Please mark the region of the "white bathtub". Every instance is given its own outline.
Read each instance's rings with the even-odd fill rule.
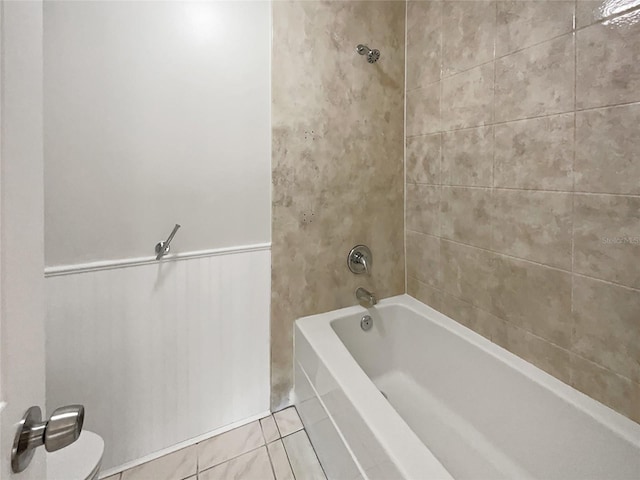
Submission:
[[[355,307],[298,319],[295,328],[295,402],[327,475],[331,479],[501,479],[587,480],[640,479],[640,426],[547,374],[447,317],[408,296],[404,295],[384,300],[371,310]],[[373,316],[373,328],[367,332],[360,329],[360,319],[365,312]]]

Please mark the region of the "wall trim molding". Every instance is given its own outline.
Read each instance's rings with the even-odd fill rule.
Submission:
[[[197,258],[244,253],[269,250],[271,249],[271,242],[254,244],[188,252],[167,255],[161,260],[156,260],[155,256],[133,258],[112,260],[48,267],[44,269],[44,278],[66,275],[85,273],[106,270],[125,268],[153,264],[161,264],[176,261],[187,260]]]

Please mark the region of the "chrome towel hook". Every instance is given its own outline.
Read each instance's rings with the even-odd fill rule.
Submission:
[[[166,241],[162,241],[155,245],[156,260],[159,260],[170,251],[170,244],[175,235],[177,231],[182,225],[176,224],[173,229]]]

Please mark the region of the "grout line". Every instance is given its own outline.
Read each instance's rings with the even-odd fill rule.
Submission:
[[[410,278],[427,287],[440,293],[446,293],[443,288],[434,286],[427,283],[421,280],[414,276],[410,276]]]
[[[492,132],[492,142],[493,140],[492,149],[492,156],[491,187],[493,190],[496,186],[495,174],[496,166],[496,135],[495,130],[496,130],[495,126],[491,126]],[[494,112],[495,110],[495,85],[494,87]],[[494,79],[495,77],[495,70],[494,72]],[[485,128],[484,126],[480,128]]]
[[[428,284],[414,276],[410,276],[409,278],[410,278],[418,283],[423,286],[428,288],[428,289],[432,290],[441,295],[446,293],[443,289],[443,288]],[[438,309],[432,306],[432,308]],[[413,297],[416,298],[417,300],[417,297]]]
[[[492,140],[492,158],[491,181],[491,188],[489,196],[490,205],[489,230],[489,246],[492,250],[494,247],[494,243],[495,195],[495,173],[496,143],[495,126],[490,126],[491,130]],[[498,35],[497,31],[498,19],[498,3],[496,0],[495,5],[494,45],[493,60],[493,78],[492,101],[492,119],[494,123],[496,119],[496,95],[497,73],[497,60],[496,56],[497,52]]]
[[[444,216],[442,212],[444,189],[440,188],[438,193],[439,197],[438,212],[438,235],[441,236],[443,228],[443,220]],[[441,243],[438,245],[436,278],[441,281],[443,266],[443,261]],[[440,179],[442,182],[444,158],[444,137],[441,133],[439,141],[440,151],[439,158],[440,162],[439,163],[440,168],[439,175]]]
[[[439,70],[438,75],[440,83],[443,79],[444,73],[444,45],[445,41],[444,36],[444,3],[440,1],[439,6],[439,21],[438,25],[439,31],[438,35],[439,39]]]
[[[412,230],[407,231],[412,233],[438,239],[442,242],[447,242],[484,251],[496,255],[511,259],[516,260],[546,268],[571,275],[602,282],[607,284],[625,289],[634,292],[640,292],[640,288],[633,287],[608,280],[568,270],[555,266],[543,263],[533,260],[501,252],[452,239],[428,233]]]
[[[573,110],[569,110],[549,113],[520,118],[511,119],[502,121],[497,121],[485,123],[478,125],[467,126],[463,127],[444,130],[444,129],[437,130],[414,135],[408,135],[407,138],[413,138],[434,135],[440,133],[447,133],[475,129],[492,126],[499,126],[506,125],[511,123],[531,120],[542,119],[556,116],[582,113],[586,113],[599,110],[611,109],[621,107],[625,107],[640,106],[640,100],[631,101],[618,103],[599,106],[580,108],[576,108]]]
[[[207,469],[199,470],[199,457],[198,460],[198,468],[197,473],[205,472],[214,468],[218,467],[238,458],[248,454],[256,451],[263,447],[266,448],[266,444],[263,444],[242,453],[229,458],[222,462],[217,463],[206,468]],[[219,435],[224,435],[223,433]],[[216,437],[211,437],[214,438]]]
[[[492,27],[493,33],[493,48],[492,57],[495,66],[495,60],[497,59],[498,30],[498,1],[495,1],[494,18],[494,23]],[[494,83],[495,81],[495,67],[494,68]]]
[[[313,445],[309,436],[305,429],[301,430],[304,432],[308,440],[317,461],[324,475],[325,479],[329,478],[328,477],[324,468]]]
[[[496,114],[495,116],[496,108],[496,90],[497,68],[497,60],[496,56],[498,39],[497,41],[498,7],[498,2],[496,2],[496,24],[495,22],[496,27],[494,35],[493,75],[493,98],[492,102],[493,120],[495,123]],[[492,127],[492,136],[493,140],[492,151],[492,173],[491,186],[495,188],[495,153],[496,149],[495,134],[495,129],[496,128]],[[491,237],[493,234],[491,231]]]
[[[265,434],[261,419],[258,420],[262,435],[264,442],[265,446],[268,442],[267,441],[266,434]],[[274,422],[275,424],[275,420],[274,418]],[[267,418],[269,417],[264,417]]]
[[[272,459],[271,454],[269,450],[268,446],[265,442],[265,447],[269,461],[274,480],[278,480],[275,469],[273,460]]]
[[[290,457],[289,453],[283,440],[281,438],[280,441],[282,443],[283,449],[285,453],[290,470],[295,480],[295,474],[292,463]]]
[[[303,428],[300,429],[295,431],[288,434],[284,436],[280,437],[282,439],[293,435],[303,430],[306,430]]]
[[[408,2],[405,1],[404,5],[405,11],[405,19],[404,32],[405,36],[404,75],[404,106],[403,143],[403,166],[404,170],[403,185],[403,235],[404,265],[404,292],[408,292],[407,261],[407,243],[406,239],[407,211],[407,137],[407,95],[408,97],[407,86],[408,56]]]
[[[440,53],[439,57],[440,61],[439,104],[439,122],[440,130],[442,130],[443,124],[443,106],[444,84],[442,80],[444,69],[444,5],[442,2],[440,5],[439,27],[440,45]],[[438,198],[437,215],[437,231],[440,236],[442,232],[442,213],[443,191],[441,187],[437,193]],[[444,136],[440,132],[439,141],[439,175],[440,181],[442,181],[444,146]],[[438,250],[438,267],[440,270],[441,260],[441,253],[439,248]],[[440,272],[436,272],[437,276]]]
[[[569,337],[570,345],[574,345],[576,333],[574,302],[574,294],[575,278],[574,274],[575,266],[575,231],[576,217],[575,213],[576,189],[576,173],[577,127],[577,115],[574,113],[573,118],[573,152],[571,172],[572,187],[571,206],[571,272],[570,297],[571,329],[569,333]],[[574,73],[574,111],[577,107],[577,34],[574,32]],[[574,8],[573,23],[575,32],[577,24],[578,4],[578,0],[574,1]],[[569,362],[569,381],[572,385],[574,381],[574,369],[572,366],[572,360],[570,357]]]
[[[325,479],[328,478],[322,464],[307,432],[305,428],[296,431],[289,434],[285,437],[281,438],[286,438],[290,436],[304,432],[304,433],[308,440],[317,462],[321,469],[325,477]],[[286,446],[282,440],[281,440],[288,459],[290,464],[292,473],[293,473],[295,478],[295,472],[293,472],[293,469]]]
[[[570,30],[531,44],[525,46],[501,55],[496,55],[496,47],[497,39],[494,39],[494,55],[492,60],[476,64],[473,66],[456,72],[452,74],[447,75],[441,70],[440,80],[444,80],[462,74],[466,73],[476,68],[486,65],[492,61],[498,61],[532,48],[557,40],[565,36],[574,35],[590,27],[607,22],[619,17],[627,15],[635,10],[640,10],[640,5],[635,5],[627,9],[597,20],[594,20],[587,24],[577,28],[577,10],[574,6],[574,12],[572,26]],[[407,93],[432,86],[436,81],[406,90]],[[497,1],[496,3],[496,17],[497,15]]]
[[[196,442],[195,446],[196,460],[196,479],[200,471],[200,455],[198,454],[199,448],[198,450],[198,445]]]
[[[574,33],[574,30],[568,31],[535,43],[512,51],[502,55],[496,55],[496,42],[494,38],[494,49],[492,59],[479,63],[473,65],[473,66],[460,70],[458,70],[450,74],[445,74],[442,70],[441,80],[447,80],[462,74],[467,73],[475,69],[488,65],[489,63],[498,61],[522,52],[529,49],[537,47],[546,43],[551,42],[560,38]],[[420,89],[429,87],[437,83],[434,81],[408,90],[408,92],[413,92]],[[497,9],[497,1],[496,3],[496,11]]]
[[[572,272],[574,276],[584,278],[590,280],[601,282],[609,285],[617,287],[636,293],[640,293],[640,288],[632,287],[614,282],[609,280],[603,279],[576,272]]]
[[[640,198],[640,193],[622,193],[600,192],[573,191],[571,190],[555,190],[535,188],[507,187],[497,187],[474,185],[450,184],[439,184],[419,182],[409,182],[409,185],[449,188],[465,189],[488,190],[521,191],[519,192],[541,192],[555,194],[574,194],[578,196],[602,196],[623,197]]]
[[[274,422],[275,425],[277,430],[279,439],[283,438],[282,433],[280,430],[280,428],[277,421],[276,422],[275,416],[272,415]]]

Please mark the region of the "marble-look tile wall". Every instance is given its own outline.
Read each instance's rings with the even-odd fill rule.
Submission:
[[[524,1],[410,1],[407,14],[406,253],[409,293],[630,418],[640,422],[640,118],[640,1]]]
[[[360,2],[356,1],[273,1],[272,88],[273,169],[271,352],[273,409],[287,402],[292,382],[293,339],[292,326],[295,318],[356,304],[354,292],[358,285],[370,289],[380,298],[404,292],[403,162],[404,70],[405,1]],[[354,275],[346,268],[347,251],[360,242],[368,245],[374,254],[372,275]],[[370,64],[354,50],[360,42],[381,50],[380,61]]]

